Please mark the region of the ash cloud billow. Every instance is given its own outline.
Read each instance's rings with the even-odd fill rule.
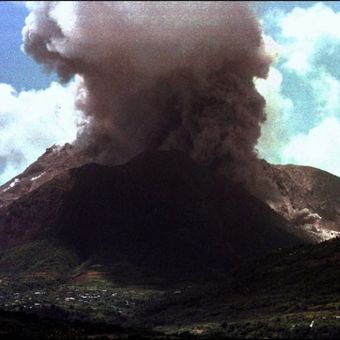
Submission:
[[[79,133],[75,145],[98,161],[113,164],[123,163],[142,151],[161,149],[181,149],[201,163],[242,183],[258,195],[263,180],[255,175],[258,163],[254,148],[260,135],[260,124],[265,121],[264,100],[256,90],[253,81],[254,77],[266,78],[272,58],[265,51],[261,29],[255,15],[246,3],[227,2],[42,2],[30,5],[31,10],[23,30],[24,50],[49,70],[56,71],[64,82],[77,75],[78,81],[78,94],[75,99],[76,107],[82,111],[87,119],[87,123]]]

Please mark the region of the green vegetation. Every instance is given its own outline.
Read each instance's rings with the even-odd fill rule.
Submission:
[[[0,253],[0,268],[2,274],[20,277],[33,275],[34,276],[43,278],[47,280],[65,280],[70,272],[79,261],[75,253],[68,249],[46,240],[39,240],[22,245]]]
[[[278,251],[254,262],[243,263],[231,276],[210,277],[203,281],[183,281],[175,283],[163,278],[152,277],[120,258],[110,263],[95,258],[80,262],[76,255],[64,248],[46,241],[34,242],[1,254],[0,308],[5,311],[0,316],[0,335],[24,335],[37,338],[48,335],[52,338],[85,338],[89,336],[100,339],[110,335],[119,337],[131,335],[138,337],[175,339],[190,338],[206,339],[221,338],[340,338],[340,294],[339,279],[340,240],[333,240],[314,246],[304,246]],[[15,275],[10,272],[11,266],[16,268]]]

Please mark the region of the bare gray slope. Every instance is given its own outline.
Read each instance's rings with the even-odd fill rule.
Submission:
[[[268,177],[272,178],[277,185],[280,194],[278,200],[271,205],[273,208],[288,220],[294,220],[298,223],[314,224],[326,233],[330,237],[332,236],[331,231],[340,231],[340,178],[322,170],[307,166],[285,165],[270,165],[264,162],[264,170]],[[322,219],[312,218],[315,214],[319,215]],[[338,234],[334,232],[334,235]]]

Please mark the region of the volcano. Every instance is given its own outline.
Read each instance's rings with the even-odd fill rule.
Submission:
[[[215,338],[235,335],[250,334],[257,337],[279,331],[285,336],[306,337],[309,333],[300,319],[306,305],[316,308],[320,301],[328,306],[337,298],[339,289],[336,278],[338,274],[339,239],[313,245],[316,241],[306,226],[291,222],[276,205],[273,209],[227,178],[218,176],[180,151],[159,151],[143,153],[120,166],[107,166],[89,162],[88,158],[73,154],[72,145],[51,148],[20,175],[1,187],[3,205],[0,209],[0,283],[2,291],[1,308],[6,310],[0,316],[5,326],[3,334],[37,337],[36,325],[40,325],[43,333],[53,336],[55,328],[67,338],[76,334],[101,336],[105,334],[121,335],[144,334],[152,338],[167,334],[176,337],[172,330],[190,329],[190,335],[199,337],[194,326],[198,324],[206,334]],[[285,171],[292,171],[290,166],[268,166],[266,170],[281,182],[282,197],[293,202],[306,192],[291,189],[295,183]],[[287,312],[301,327],[285,330],[285,320],[273,326],[272,315]],[[314,332],[336,338],[339,334],[337,326],[327,320],[327,333],[318,328]],[[332,309],[327,307],[324,318],[332,318]],[[313,182],[315,195],[321,190],[318,186],[321,182]],[[216,326],[207,330],[204,326],[208,320]],[[244,315],[253,320],[254,324],[244,321]],[[307,169],[308,173],[318,173],[316,169]],[[264,322],[253,319],[256,313]],[[13,321],[21,327],[10,328]],[[304,180],[310,184],[311,176]],[[292,311],[300,314],[294,317]],[[327,178],[334,178],[322,173]]]
[[[34,190],[23,195],[19,198],[1,209],[0,221],[1,227],[1,247],[7,249],[38,240],[56,241],[76,251],[83,260],[94,256],[109,257],[124,256],[134,263],[153,271],[170,275],[197,272],[208,269],[228,270],[240,259],[258,256],[274,249],[296,245],[307,241],[302,237],[297,235],[293,226],[265,204],[225,178],[215,176],[207,169],[199,165],[180,151],[161,151],[141,154],[124,165],[111,167],[92,163],[88,163],[79,167],[65,170]],[[22,178],[21,185],[26,181]]]

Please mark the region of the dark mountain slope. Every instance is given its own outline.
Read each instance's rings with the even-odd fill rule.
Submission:
[[[168,274],[198,272],[207,268],[227,268],[240,258],[256,256],[280,247],[287,247],[301,243],[301,239],[288,232],[289,226],[285,220],[261,202],[227,180],[214,177],[211,173],[187,157],[184,153],[177,151],[144,153],[122,166],[108,167],[96,164],[88,164],[65,172],[4,208],[0,212],[0,232],[2,249],[17,246],[33,240],[46,239],[57,241],[74,249],[85,259],[94,256],[105,258],[119,256],[127,257],[132,262],[150,269]]]
[[[287,220],[299,225],[302,233],[308,233],[313,242],[320,242],[340,235],[339,229],[340,215],[340,202],[338,198],[338,193],[340,189],[340,181],[338,177],[321,170],[306,166],[284,165],[273,165],[263,161],[263,173],[276,183],[279,191],[276,202],[266,202],[276,211]],[[0,187],[0,208],[10,205],[18,199],[32,192],[45,183],[60,175],[65,174],[68,170],[91,162],[91,158],[69,144],[62,146],[52,146],[22,173]],[[322,218],[316,220],[313,215]]]
[[[303,241],[292,234],[296,229],[266,205],[227,180],[213,176],[210,171],[198,165],[179,151],[144,153],[123,166],[111,167],[89,164],[68,171],[69,164],[60,165],[59,171],[33,189],[18,191],[15,199],[0,210],[0,309],[39,314],[39,321],[29,314],[0,314],[0,334],[7,335],[37,336],[43,332],[52,337],[67,338],[71,336],[116,337],[140,334],[141,327],[148,329],[144,337],[197,338],[339,338],[339,239],[315,245],[297,245]],[[29,183],[31,174],[22,177],[22,183]],[[103,328],[98,329],[98,321],[103,322]],[[52,170],[53,159],[47,165]],[[203,280],[196,280],[201,273]],[[296,193],[287,191],[290,196]]]
[[[281,250],[276,251],[255,261],[249,261],[242,265],[234,274],[234,286],[240,286],[247,287],[248,292],[274,293],[289,296],[294,296],[298,295],[312,300],[315,297],[322,295],[335,296],[339,297],[340,291],[340,283],[339,279],[340,271],[340,238],[336,238],[331,240],[314,245],[303,245],[289,249]],[[249,264],[252,268],[252,272],[249,271]]]

